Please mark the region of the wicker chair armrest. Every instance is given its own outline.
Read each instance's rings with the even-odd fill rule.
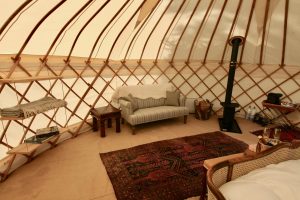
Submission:
[[[228,182],[246,174],[255,169],[261,168],[266,166],[270,164],[273,164],[288,160],[295,159],[300,159],[300,141],[294,141],[291,143],[283,143],[275,146],[259,153],[245,155],[244,157],[237,158],[224,161],[215,165],[207,171],[207,184],[209,191],[213,195],[207,199],[212,199],[225,200],[225,198],[220,191],[219,187],[227,182]]]

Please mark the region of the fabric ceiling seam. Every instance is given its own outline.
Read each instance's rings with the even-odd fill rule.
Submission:
[[[102,6],[101,4],[101,6],[90,18],[84,25],[80,30],[77,35],[73,43],[69,53],[66,60],[64,61],[67,63],[69,63],[70,57],[74,48],[76,44],[78,39],[83,31],[89,24],[102,10],[103,9],[107,6],[110,1],[111,0],[106,0]]]
[[[143,26],[147,26],[144,24],[148,23],[148,19],[152,17],[154,12],[158,6],[158,5],[163,1],[159,0],[151,10],[151,11],[143,21],[143,22],[139,27],[135,34],[131,40],[124,57],[121,62],[123,66],[127,68],[130,72],[130,74],[126,79],[125,81],[121,80],[123,81],[123,86],[128,81],[131,75],[138,79],[141,84],[141,80],[139,80],[134,74],[134,72],[137,68],[139,66],[143,68],[144,69],[141,64],[141,61],[139,60],[137,61],[138,65],[138,66],[137,65],[133,71],[132,71],[125,65],[126,61],[126,58],[131,46],[134,40],[135,42],[137,36],[139,32],[140,34],[141,29],[146,27]]]
[[[147,16],[143,21],[142,24],[140,24],[138,29],[135,34],[131,40],[126,52],[123,60],[126,60],[126,58],[128,54],[130,49],[134,47],[132,47],[133,42],[137,37],[137,36],[140,32],[143,27],[144,29],[144,26],[147,22],[148,24],[148,19],[150,18],[157,7],[161,2],[161,0],[159,0],[151,10],[150,12]]]
[[[201,0],[198,0],[198,1],[195,6],[185,26],[180,36],[176,45],[171,59],[170,64],[172,66],[179,76],[181,76],[183,79],[184,80],[183,83],[186,82],[184,83],[188,84],[192,89],[193,87],[187,80],[180,72],[184,69],[186,65],[184,66],[179,70],[176,69],[173,64],[175,55],[176,55],[178,46],[181,41],[182,37],[184,34],[188,26],[189,26],[192,19],[193,18],[196,11],[201,2]],[[173,76],[170,80],[174,85],[174,81],[173,81],[176,76]],[[179,86],[178,88],[180,88]]]
[[[206,17],[207,19],[203,21],[203,24],[201,28],[202,30],[202,27],[204,31],[205,27],[206,26],[213,11],[213,7],[219,2],[217,1],[212,0],[211,2],[210,0],[211,4],[209,8],[210,9],[205,10],[207,11],[207,15]],[[199,32],[199,35],[198,35],[195,43],[196,47],[197,47],[200,40],[201,40],[201,36]],[[193,51],[192,54],[194,55],[190,57],[194,57],[196,53],[197,56],[197,52]],[[205,64],[202,58],[202,62],[200,59],[200,61],[202,65]],[[201,33],[203,33],[202,31]]]
[[[158,1],[155,5],[151,10],[151,11],[143,22],[139,27],[130,43],[124,58],[121,62],[123,66],[127,68],[131,75],[130,75],[129,75],[125,81],[121,80],[123,81],[123,85],[126,84],[126,83],[132,74],[132,76],[134,76],[138,79],[134,74],[134,72],[137,67],[132,71],[131,71],[125,63],[126,63],[126,57],[129,51],[130,47],[135,39],[137,35],[144,26],[147,22],[148,24],[148,20],[152,15],[152,14],[157,7],[161,2],[162,1]],[[138,66],[141,66],[139,62],[138,60]]]
[[[193,18],[196,11],[201,1],[202,0],[198,0],[188,20],[178,40],[177,40],[178,42],[176,44],[172,57],[170,62],[173,63],[175,55],[176,55],[178,47],[185,32],[187,28],[190,24],[192,18]]]
[[[188,9],[189,5],[193,0],[188,0],[190,1],[184,1],[188,3],[185,3],[185,6],[179,16],[177,20],[176,18],[174,21],[175,22],[172,28],[172,25],[171,28],[167,34],[166,37],[167,38],[165,43],[163,43],[163,46],[161,50],[163,51],[160,52],[161,58],[164,51],[167,41],[168,41],[177,25],[181,19],[183,15],[184,14],[186,9]],[[177,16],[176,17],[177,19]]]
[[[165,15],[167,11],[170,7],[173,2],[174,1],[169,1],[169,2],[165,9],[155,24],[148,36],[145,42],[141,53],[139,59],[139,63],[143,62],[142,61],[142,58],[144,54],[145,49],[148,43],[150,38],[156,29],[158,25],[161,21],[162,19]],[[153,64],[143,77],[141,78],[139,82],[142,82],[145,78],[148,73],[153,79],[154,83],[158,83],[156,79],[155,81],[155,77],[154,79],[149,73],[157,64],[157,62],[154,62]]]
[[[234,20],[232,24],[231,30],[229,35],[228,36],[227,40],[228,42],[231,35],[232,31],[232,30],[238,15],[240,12],[240,10],[242,2],[240,0],[236,14]],[[239,81],[235,81],[235,85],[238,85],[241,90],[247,95],[249,99],[251,99],[252,102],[255,102],[252,98],[243,88],[240,84],[241,83],[239,83],[241,79]],[[223,64],[226,48],[229,45],[225,45],[221,62],[221,64]],[[242,69],[245,73],[246,74],[248,73],[243,69]],[[261,90],[263,93],[263,91],[260,86],[258,86]],[[235,100],[239,97],[235,97],[233,99]],[[238,63],[237,67],[238,67],[241,65]],[[245,40],[246,42],[246,39],[244,35]],[[244,42],[244,44],[243,47],[245,44]],[[241,59],[241,54],[240,57]],[[256,106],[258,106],[257,104]]]
[[[130,1],[131,0],[127,0],[122,6],[115,14],[102,30],[95,41],[90,53],[88,58],[86,62],[88,62],[89,63],[92,57],[92,53],[93,54],[98,42],[106,30],[111,24],[115,19],[122,11]]]
[[[49,11],[46,14],[42,19],[41,17],[41,19],[32,30],[31,32],[26,39],[24,43],[17,54],[13,59],[15,61],[19,60],[21,54],[25,48],[35,32],[48,16],[50,15],[58,8],[64,3],[68,0],[63,0],[61,1]]]
[[[144,44],[141,55],[140,56],[139,61],[141,62],[144,52],[149,40],[153,33],[156,29],[161,20],[166,13],[166,12],[169,8],[173,2],[174,1],[169,1],[169,2],[163,13],[161,15],[154,26],[147,38]]]
[[[205,55],[203,61],[203,63],[206,63],[207,56],[210,48],[210,46],[214,37],[215,33],[217,29],[221,19],[223,15],[223,13],[227,4],[227,2],[229,1],[225,0],[223,5],[221,11],[217,20],[217,22],[215,26],[212,34],[209,41],[208,45],[206,49]]]
[[[266,26],[268,18],[269,9],[270,5],[270,0],[267,0],[266,2],[265,13],[263,27],[262,41],[261,44],[260,52],[259,65],[262,65],[263,64],[263,60],[262,62],[263,59],[264,47],[265,40],[266,30]]]
[[[242,61],[244,53],[245,46],[247,45],[247,41],[246,43],[248,35],[251,22],[252,22],[254,10],[256,5],[256,1],[258,0],[253,0],[252,3],[251,9],[248,20],[246,29],[245,34],[245,42],[243,46],[241,47],[241,51],[240,55],[239,64],[240,66],[243,62]]]
[[[202,83],[203,84],[208,88],[209,88],[207,84],[201,78],[197,73],[202,67],[203,66],[203,62],[199,68],[195,70],[189,65],[190,61],[190,58],[193,50],[196,43],[196,41],[199,36],[201,30],[204,24],[204,23],[207,19],[208,13],[209,13],[214,2],[214,0],[212,0],[209,5],[207,9],[206,10],[205,15],[204,15],[196,34],[193,41],[189,52],[187,62],[186,60],[185,65],[193,72],[187,79],[187,80],[191,78],[193,75],[197,76],[197,77],[200,81],[196,86]],[[190,93],[188,92],[186,95],[187,95]],[[182,85],[178,86],[181,87]],[[196,92],[197,94],[199,93],[197,92]],[[199,96],[201,96],[200,94]]]
[[[38,1],[39,0],[35,0],[32,4],[28,6],[27,5],[21,9],[19,13],[17,13],[18,17],[11,23],[10,22],[10,26],[8,23],[9,26],[2,36],[1,36],[0,41],[1,42],[6,35],[10,29],[18,20],[22,14],[26,11]],[[1,34],[2,34],[1,32],[0,36]],[[14,17],[15,19],[15,16]]]
[[[182,1],[182,2],[173,18],[169,26],[164,35],[162,39],[158,50],[157,53],[156,57],[154,62],[156,63],[158,59],[159,55],[160,52],[164,41],[168,33],[171,28],[172,25],[179,14],[181,9],[182,9],[185,3],[185,1]]]
[[[70,29],[71,31],[71,27],[72,29],[73,27],[87,11],[96,1],[97,0],[92,0],[93,2],[88,5],[88,6],[84,8],[82,12],[80,13],[79,14],[74,20],[70,26],[69,24],[66,30],[64,30],[63,34],[60,38],[59,42],[56,45],[52,53],[50,54],[53,55],[56,53],[57,48],[58,48],[65,37],[65,36]]]
[[[100,43],[98,47],[97,51],[95,55],[95,58],[97,58],[99,52],[101,47],[102,47],[103,42],[105,41],[106,37],[114,27],[118,21],[125,13],[130,7],[134,2],[134,0],[131,0],[131,1],[127,7],[123,10],[122,11],[122,12],[113,23],[111,23],[109,28],[103,37],[103,38]]]
[[[97,79],[97,77],[99,77],[102,72],[104,68],[103,66],[97,74],[96,72],[96,75],[92,82],[89,85],[88,83],[88,87],[87,89],[81,98],[84,99],[84,98],[88,93],[95,83]],[[114,19],[119,13],[127,4],[130,1],[127,1],[122,7],[115,15],[106,26],[102,31],[98,38],[100,38],[102,34],[103,34],[106,29]],[[86,66],[90,66],[88,67],[93,68],[90,64],[90,56],[89,58],[86,62]],[[81,103],[80,101],[76,104],[75,111],[77,110]],[[78,76],[74,83],[80,78]],[[68,122],[71,118],[70,116],[69,120],[67,120],[66,125]],[[97,39],[94,45],[94,48],[97,42]],[[98,92],[98,96],[101,95],[98,91],[97,94]],[[92,51],[91,54],[89,55],[92,55]],[[72,84],[71,89],[73,86]],[[78,131],[80,130],[79,128]]]
[[[210,88],[211,87],[209,87],[204,83],[206,82],[202,81],[203,84],[206,85],[207,89],[208,87],[208,91],[211,91],[213,93]],[[203,64],[202,62],[202,66],[199,67],[197,71],[203,66]],[[210,9],[207,9],[207,13],[205,14],[208,14],[208,10]],[[191,67],[188,67],[193,71],[195,71],[191,69]],[[219,98],[215,95],[215,96],[217,99]],[[211,6],[212,5],[212,1],[210,5]],[[201,22],[204,22],[204,18],[203,21]],[[200,25],[199,29],[201,27]],[[200,77],[199,79],[201,80]],[[211,8],[210,6],[209,8]],[[179,72],[178,74],[180,74]],[[206,16],[205,15],[205,17],[206,17]],[[210,41],[211,41],[211,40],[210,39]],[[211,74],[211,73],[210,72],[210,74]],[[189,78],[188,77],[188,79],[189,79]],[[191,85],[190,86],[191,88]]]
[[[94,57],[95,58],[97,58],[98,54],[104,40],[110,31],[118,21],[132,4],[133,2],[134,1],[127,0],[123,5],[113,17],[106,25],[104,29],[102,29],[102,30],[98,37],[95,41],[93,48],[90,54],[89,59],[91,58],[98,43],[100,39],[102,36],[104,37],[103,38],[100,43],[98,47],[97,51]],[[107,32],[106,30],[109,26],[111,27],[107,30]],[[106,31],[106,33],[104,36],[103,35],[104,33]],[[129,5],[126,4],[130,3],[129,4]]]
[[[26,0],[23,4],[18,7],[14,12],[5,22],[2,26],[0,30],[0,36],[2,33],[13,19],[14,19],[15,16],[19,14],[19,11],[20,13],[23,9],[24,8],[32,1],[34,0]]]
[[[63,32],[74,19],[92,2],[94,1],[92,0],[90,0],[80,8],[68,21],[61,29],[57,35],[56,36],[49,48],[47,52],[41,60],[43,62],[45,62],[51,51],[57,41]]]
[[[80,75],[80,76],[78,76],[72,85],[71,88],[73,88],[73,87],[79,78],[85,70],[87,67],[91,68],[97,75],[97,71],[95,70],[94,69],[90,64],[90,63],[89,59],[87,62],[86,60],[86,64],[84,70],[82,70],[82,71]],[[85,93],[84,93],[83,97],[81,97],[82,99],[86,96],[88,92],[92,87],[94,85],[95,81],[94,81],[90,84],[86,84],[89,86]],[[72,111],[71,115],[77,111],[75,110],[77,110],[81,103],[81,101],[79,101],[76,106],[74,110]],[[71,118],[70,117],[67,121],[66,119],[66,124],[68,123]],[[99,96],[99,92],[97,91],[96,92]],[[85,103],[89,106],[86,102]],[[93,89],[95,90],[94,87]],[[94,80],[96,80],[95,78]]]
[[[227,37],[227,40],[225,42],[227,43],[225,43],[223,52],[222,57],[220,63],[222,65],[224,61],[225,54],[228,46],[228,42],[231,37],[233,37],[232,34],[234,26],[236,22],[238,16],[240,12],[240,9],[242,4],[242,0],[239,0],[239,3],[237,9],[235,13],[234,19],[233,19],[231,27]]]
[[[145,28],[146,28],[149,23],[149,22],[155,14],[162,1],[163,0],[158,0],[146,17],[142,20],[144,22],[140,25],[141,21],[140,21],[138,26],[141,26],[139,27],[138,31],[136,31],[135,35],[130,43],[129,48],[128,46],[127,51],[123,59],[122,59],[123,61],[127,59],[128,52],[129,54],[129,58],[131,54],[137,41],[141,34],[142,33],[143,33]],[[126,45],[123,46],[123,47],[124,48]],[[141,61],[137,61],[138,63]],[[136,25],[135,28],[137,27]],[[130,50],[130,54],[129,52]],[[130,36],[129,37],[130,39]]]
[[[288,18],[289,4],[289,0],[286,0],[285,5],[285,9],[284,24],[283,42],[282,47],[282,54],[281,65],[280,63],[281,67],[283,67],[285,66],[285,57],[286,43],[287,27]]]
[[[174,83],[173,79],[174,80],[176,76],[178,75],[182,77],[185,83],[186,82],[192,89],[192,85],[187,81],[186,80],[184,76],[180,73],[185,67],[184,65],[180,70],[177,70],[174,66],[173,61],[174,63],[174,58],[176,54],[179,43],[180,43],[183,36],[186,30],[190,23],[192,18],[193,18],[194,14],[195,13],[197,9],[200,4],[201,0],[198,0],[198,1],[195,6],[192,12],[191,13],[189,18],[180,36],[176,45],[170,62],[170,66],[177,72],[177,75],[176,75],[171,78],[170,80],[174,85]],[[199,96],[199,93],[198,94]]]
[[[164,41],[168,33],[172,26],[175,21],[175,20],[179,14],[183,7],[185,3],[185,1],[182,1],[182,2],[180,6],[177,10],[177,11],[172,20],[162,39],[158,50],[156,56],[154,63],[156,66],[158,58],[158,57],[162,47]],[[159,70],[163,73],[157,77],[155,81],[157,81],[161,76],[161,75],[165,74],[165,70],[167,69],[163,70],[162,71],[159,67]]]
[[[106,60],[105,59],[104,64],[99,72],[95,77],[92,83],[91,83],[86,91],[87,92],[88,92],[96,81],[98,76],[100,76],[100,75],[104,69],[108,65],[110,56],[118,39],[121,35],[125,29],[132,19],[137,13],[144,4],[147,1],[145,0],[139,5],[139,6],[123,27],[123,28],[119,33],[112,46]],[[95,106],[98,101],[102,96],[102,95],[109,84],[113,79],[115,75],[114,75],[109,82],[107,82],[102,90],[95,100],[92,106],[93,107]],[[85,122],[89,115],[89,113],[86,114],[86,115],[79,126],[76,132],[76,134],[79,133],[79,132],[81,128]]]
[[[191,56],[195,45],[196,43],[196,41],[199,36],[201,30],[204,24],[204,23],[207,19],[208,14],[210,11],[213,4],[215,0],[211,0],[213,1],[210,1],[210,3],[207,9],[206,10],[205,15],[204,15],[199,27],[192,43],[192,45],[189,52],[187,61],[189,64]]]
[[[116,43],[123,32],[126,28],[133,18],[137,13],[140,9],[145,3],[148,0],[143,0],[143,1],[136,10],[127,22],[123,27],[121,31],[120,31],[118,35],[114,41],[112,45],[112,47],[109,52],[108,57],[107,55],[106,61],[109,61],[111,55],[114,48],[116,44]]]

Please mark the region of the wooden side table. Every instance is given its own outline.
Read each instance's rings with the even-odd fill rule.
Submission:
[[[108,128],[112,127],[112,118],[115,118],[116,122],[116,132],[120,132],[121,130],[120,128],[121,112],[120,110],[110,105],[107,105],[109,106],[94,108],[92,108],[90,112],[93,118],[93,131],[97,131],[98,129],[98,124],[100,124],[100,133],[101,137],[105,137],[105,122],[107,119],[108,123]]]
[[[263,100],[262,105],[272,113],[271,110],[273,110],[278,113],[278,116],[267,116],[271,122],[272,122],[277,119],[282,118],[284,119],[284,121],[288,126],[293,127],[294,127],[300,123],[293,123],[287,116],[287,114],[297,111],[300,111],[300,106],[299,104],[295,104],[292,106],[291,107],[274,104],[268,103],[265,100],[264,102]]]

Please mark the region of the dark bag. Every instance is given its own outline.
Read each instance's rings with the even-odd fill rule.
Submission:
[[[280,93],[269,93],[267,96],[267,103],[275,104],[279,105],[281,104],[280,97],[283,95]]]

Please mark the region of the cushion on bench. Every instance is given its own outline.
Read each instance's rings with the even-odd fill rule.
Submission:
[[[189,113],[189,111],[187,107],[169,106],[158,106],[160,107],[155,107],[139,109],[135,111],[133,115],[129,115],[127,119],[126,119],[131,125],[135,125],[150,122],[161,120],[165,119],[178,117],[186,115],[190,114]]]

